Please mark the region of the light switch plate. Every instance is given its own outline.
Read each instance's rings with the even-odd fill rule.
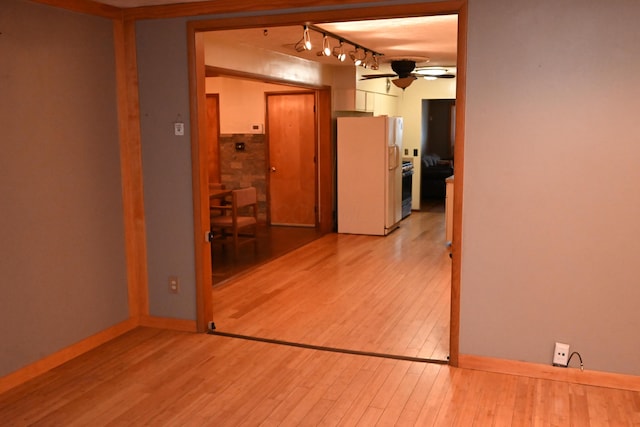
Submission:
[[[180,122],[175,122],[174,125],[174,134],[177,136],[184,136],[184,123]]]

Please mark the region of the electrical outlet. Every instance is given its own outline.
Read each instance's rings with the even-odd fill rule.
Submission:
[[[179,280],[177,276],[170,276],[168,280],[169,288],[169,292],[172,293],[177,294],[179,291]]]
[[[555,345],[553,360],[553,366],[568,367],[569,351],[570,345],[564,343],[556,342]]]

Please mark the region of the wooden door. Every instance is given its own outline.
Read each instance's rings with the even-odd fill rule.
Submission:
[[[216,94],[206,94],[206,117],[207,119],[205,135],[208,154],[208,165],[207,165],[209,180],[209,185],[213,184],[217,184],[221,182],[220,163],[219,132],[219,96]]]
[[[315,92],[267,94],[267,134],[269,149],[269,202],[270,224],[278,225],[316,226],[316,137]]]

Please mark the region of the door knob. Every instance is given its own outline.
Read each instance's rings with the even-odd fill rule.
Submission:
[[[276,169],[273,165],[271,168],[271,172],[276,172]]]

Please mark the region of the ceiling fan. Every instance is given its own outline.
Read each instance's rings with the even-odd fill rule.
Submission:
[[[391,67],[395,74],[369,74],[361,76],[361,80],[366,80],[378,78],[388,78],[397,77],[391,81],[398,87],[404,90],[415,80],[420,77],[435,78],[452,78],[456,75],[449,73],[447,69],[442,67],[416,67],[416,62],[413,60],[404,59],[400,60],[395,60],[391,61]]]

